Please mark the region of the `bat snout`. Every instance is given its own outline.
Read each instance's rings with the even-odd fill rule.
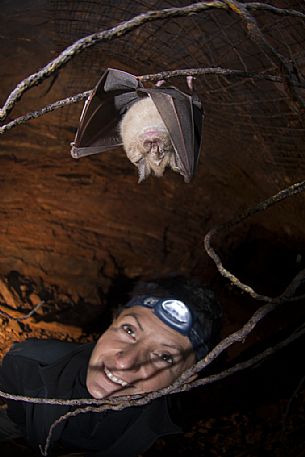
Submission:
[[[150,138],[146,138],[143,142],[143,149],[144,149],[146,153],[151,153],[155,158],[160,160],[162,159],[164,155],[163,148],[163,141],[158,137],[154,137]]]
[[[157,127],[155,128],[148,128],[142,133],[141,137],[143,148],[146,153],[151,153],[157,160],[161,160],[165,154],[163,153],[165,140],[166,140],[167,132]]]

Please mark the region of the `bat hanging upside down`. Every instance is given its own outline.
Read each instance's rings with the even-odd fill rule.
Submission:
[[[188,78],[188,85],[192,93],[191,97],[174,87],[158,87],[145,89],[136,77],[123,71],[107,69],[86,103],[81,118],[75,141],[72,145],[71,153],[74,158],[97,153],[112,149],[116,146],[123,145],[128,158],[138,169],[140,183],[152,173],[159,177],[163,175],[164,171],[167,166],[183,175],[185,182],[189,182],[193,175],[198,161],[200,151],[203,115],[199,98],[193,93],[192,79]]]
[[[120,130],[123,146],[127,156],[132,163],[138,168],[139,182],[145,179],[153,172],[158,177],[162,176],[166,167],[169,166],[175,171],[179,172],[178,156],[176,159],[176,154],[167,129],[152,99],[148,96],[134,103],[123,117],[120,126]]]

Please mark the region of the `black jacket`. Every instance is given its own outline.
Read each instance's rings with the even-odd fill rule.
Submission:
[[[82,413],[61,423],[55,428],[52,436],[51,447],[58,443],[71,450],[83,450],[88,451],[90,456],[109,457],[133,457],[149,448],[156,439],[163,435],[180,432],[180,430],[172,421],[169,414],[167,397],[162,397],[144,406],[126,408],[121,411],[109,411],[102,413]],[[1,390],[14,394],[36,397],[62,398],[66,399],[77,398],[90,398],[85,382],[88,363],[94,344],[78,344],[63,342],[55,340],[40,340],[30,339],[21,343],[16,343],[4,358],[0,372],[0,380]],[[37,451],[40,445],[44,446],[51,424],[62,415],[76,408],[67,406],[58,405],[36,404],[10,400],[8,404],[8,413],[11,418],[24,432],[29,442]]]

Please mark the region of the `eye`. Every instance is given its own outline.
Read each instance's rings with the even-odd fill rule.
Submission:
[[[164,362],[166,362],[168,364],[173,365],[174,361],[174,359],[173,355],[172,355],[168,353],[163,353],[159,354],[159,359]]]
[[[135,338],[135,332],[132,326],[128,324],[123,324],[121,327],[125,333],[129,335],[133,338]]]

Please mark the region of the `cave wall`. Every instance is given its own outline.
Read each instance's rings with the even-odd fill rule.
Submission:
[[[106,293],[114,278],[121,276],[131,278],[175,271],[183,271],[198,275],[206,281],[216,276],[216,270],[202,248],[202,238],[208,229],[289,185],[303,179],[305,166],[304,155],[304,115],[291,104],[284,85],[250,79],[228,79],[210,74],[196,79],[196,89],[203,99],[205,112],[204,142],[197,174],[190,184],[185,184],[181,176],[168,171],[162,179],[151,177],[138,186],[136,172],[120,148],[107,153],[74,161],[70,155],[70,145],[77,127],[82,104],[74,104],[13,129],[0,137],[0,211],[1,219],[0,242],[0,276],[15,271],[57,286],[75,298],[96,303],[102,298],[98,290]],[[249,40],[238,17],[223,11],[211,11],[183,18],[160,20],[145,25],[118,39],[100,44],[81,53],[54,76],[26,94],[10,114],[9,119],[46,105],[52,101],[92,88],[105,67],[116,67],[138,75],[179,68],[219,66],[256,72],[265,71],[269,73],[276,71],[275,65],[265,53]],[[185,1],[101,1],[97,2],[49,0],[7,1],[1,3],[0,15],[1,33],[1,104],[18,82],[44,65],[69,44],[83,36],[114,25],[146,10],[189,4]],[[252,224],[265,230],[265,238],[292,238],[295,246],[304,246],[304,195],[298,195],[251,219],[246,227],[219,241],[224,256],[248,234]],[[267,12],[256,12],[255,16],[265,35],[275,49],[293,62],[302,81],[304,72],[304,21],[298,18],[273,15]],[[289,7],[305,12],[302,1],[289,1]],[[184,90],[186,84],[180,77],[171,82]],[[287,1],[269,1],[275,6],[287,7]],[[304,89],[298,89],[299,94],[304,96]]]

